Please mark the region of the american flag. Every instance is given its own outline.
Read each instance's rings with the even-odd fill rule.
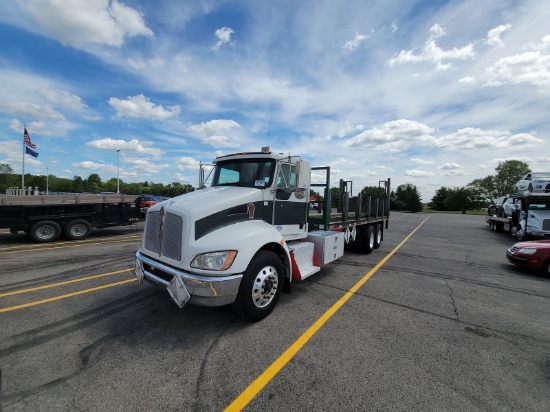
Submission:
[[[31,148],[36,148],[36,145],[31,142],[30,137],[28,132],[25,127],[24,132],[24,140],[25,144]]]

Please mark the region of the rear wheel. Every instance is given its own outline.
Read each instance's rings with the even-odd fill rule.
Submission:
[[[282,292],[284,280],[284,269],[280,259],[275,253],[262,250],[257,253],[250,263],[242,279],[237,297],[232,307],[238,316],[249,321],[257,321],[263,319],[271,313],[276,305]]]
[[[68,222],[65,226],[63,231],[65,236],[69,239],[76,240],[83,239],[87,238],[90,234],[91,230],[91,225],[88,221],[79,219]]]
[[[374,246],[373,244],[374,249],[375,249],[379,248],[382,242],[382,228],[380,224],[375,224],[374,227]]]
[[[34,224],[29,231],[29,235],[34,241],[42,243],[53,241],[58,239],[61,233],[61,229],[59,225],[55,222],[51,221],[42,221]]]
[[[373,227],[369,224],[370,225],[363,226],[360,231],[359,235],[356,239],[356,251],[361,252],[359,253],[369,254],[373,252],[375,241],[375,235]]]

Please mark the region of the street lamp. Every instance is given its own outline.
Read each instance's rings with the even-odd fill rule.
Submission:
[[[117,193],[120,193],[119,176],[119,152],[122,150],[118,149],[117,152]]]

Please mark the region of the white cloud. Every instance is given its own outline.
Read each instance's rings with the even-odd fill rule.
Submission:
[[[19,101],[14,101],[12,102],[0,102],[0,109],[10,114],[30,118],[58,120],[65,120],[65,117],[61,113],[57,111],[50,105],[46,105]]]
[[[491,46],[502,47],[504,47],[504,44],[500,38],[500,35],[505,31],[511,28],[512,27],[509,23],[505,25],[501,25],[495,28],[490,30],[488,33],[486,43]]]
[[[404,151],[413,143],[426,142],[434,140],[431,135],[435,130],[421,123],[409,120],[401,119],[384,123],[381,127],[367,130],[344,142],[344,146],[349,147],[366,147],[377,150]]]
[[[464,167],[459,164],[455,163],[446,163],[437,167],[440,170],[452,170],[461,169]]]
[[[343,47],[349,51],[353,51],[359,47],[359,46],[362,42],[370,37],[369,35],[361,34],[356,33],[355,38],[352,40],[347,40]]]
[[[37,91],[41,94],[51,103],[65,109],[73,110],[78,111],[88,107],[83,103],[81,98],[75,95],[69,93],[65,91],[59,91],[47,88],[41,88]]]
[[[410,170],[405,170],[405,171],[404,175],[410,177],[431,177],[436,175],[432,172],[419,169],[412,169]]]
[[[227,147],[240,147],[239,143],[230,140],[230,137],[226,135],[234,128],[240,128],[240,125],[236,122],[232,120],[221,119],[211,120],[211,121],[189,126],[187,130],[190,134],[201,139],[201,141],[216,148]]]
[[[528,133],[523,133],[512,135],[509,131],[484,130],[477,128],[468,127],[435,139],[435,146],[441,148],[447,148],[453,150],[468,150],[486,148],[491,148],[495,149],[499,148],[516,147],[523,145],[536,144],[544,141]]]
[[[217,50],[223,45],[225,44],[229,44],[233,46],[236,43],[231,41],[231,37],[235,32],[234,30],[228,27],[223,27],[219,29],[218,28],[215,32],[215,36],[219,39],[213,47],[212,45],[212,49]]]
[[[403,50],[396,56],[388,60],[387,64],[391,67],[400,64],[429,62],[435,64],[437,71],[442,71],[450,68],[450,63],[444,61],[453,60],[466,60],[475,57],[476,53],[471,43],[465,46],[459,48],[455,48],[446,51],[440,48],[436,43],[435,39],[446,34],[442,27],[437,24],[430,29],[432,36],[428,39],[423,48],[418,53],[416,49],[407,50]]]
[[[26,24],[25,27],[70,46],[81,48],[90,45],[104,45],[118,47],[122,46],[126,37],[145,36],[150,37],[154,34],[144,21],[143,17],[138,11],[115,0],[110,1],[104,0],[78,0],[64,1],[38,0],[27,0],[26,11],[31,22]]]
[[[197,160],[193,158],[189,157],[183,157],[175,161],[176,167],[180,170],[199,170],[200,166],[200,162]]]
[[[126,152],[143,154],[151,156],[156,159],[160,158],[165,152],[162,150],[150,147],[154,144],[150,142],[139,141],[138,139],[133,139],[129,141],[121,140],[117,140],[110,138],[106,138],[88,142],[87,146],[97,149],[115,151],[120,149],[124,155]]]
[[[176,116],[180,113],[180,105],[169,106],[165,109],[162,105],[156,105],[143,95],[141,94],[136,96],[129,96],[127,100],[111,97],[108,102],[116,111],[116,117],[146,118],[156,120],[163,120],[171,117]]]
[[[430,160],[426,160],[418,158],[412,158],[408,161],[411,163],[420,164],[425,164],[425,165],[429,164],[433,164],[434,162]]]
[[[506,84],[518,84],[525,83],[540,87],[547,90],[550,88],[550,54],[546,54],[541,50],[536,51],[531,51],[501,58],[492,65],[486,69],[485,74],[486,86],[500,86]],[[550,41],[550,36],[547,37]]]

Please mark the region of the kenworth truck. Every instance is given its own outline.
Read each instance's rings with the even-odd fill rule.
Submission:
[[[214,162],[210,188],[204,185],[204,172],[201,168],[200,189],[153,206],[148,210],[141,245],[136,253],[135,274],[142,285],[144,280],[166,289],[173,301],[181,308],[187,303],[206,306],[230,305],[241,318],[251,321],[260,320],[272,312],[282,292],[290,293],[291,281],[300,281],[319,271],[321,267],[341,257],[345,248],[367,254],[379,247],[383,239],[384,230],[388,228],[390,180],[379,182],[381,198],[352,196],[352,182],[341,180],[338,207],[331,210],[330,167],[311,167],[310,163],[296,156],[273,153],[266,147],[259,152],[234,154],[218,157]],[[318,204],[320,211],[310,211],[310,189],[319,186],[324,199]],[[317,180],[321,183],[311,183],[312,175]]]
[[[512,203],[509,214],[502,208],[497,209],[495,214],[487,217],[487,222],[492,230],[498,232],[508,232],[520,241],[533,238],[550,238],[550,193],[535,193],[527,191],[510,195],[509,199]]]

